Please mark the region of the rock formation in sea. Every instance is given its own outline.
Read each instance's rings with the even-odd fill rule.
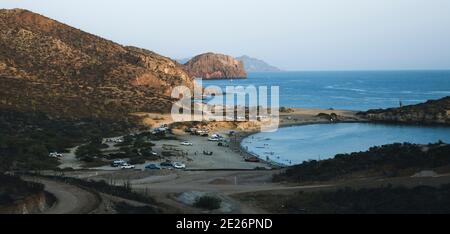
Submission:
[[[186,71],[190,76],[206,79],[230,79],[247,78],[243,63],[237,60],[230,56],[221,54],[210,53],[206,53],[194,57],[183,65]]]

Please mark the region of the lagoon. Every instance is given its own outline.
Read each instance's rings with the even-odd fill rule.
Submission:
[[[269,160],[286,165],[293,165],[301,163],[308,160],[318,160],[331,158],[340,153],[348,153],[368,150],[371,146],[378,146],[386,144],[407,142],[421,144],[435,143],[440,140],[450,144],[450,127],[442,127],[398,125],[367,123],[336,123],[334,124],[314,124],[281,128],[274,132],[263,132],[252,135],[244,139],[241,143],[243,148],[265,160]]]

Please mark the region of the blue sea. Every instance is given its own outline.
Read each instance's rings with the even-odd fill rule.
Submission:
[[[450,71],[340,71],[336,72],[289,72],[267,73],[250,73],[247,80],[222,80],[204,81],[202,86],[215,85],[224,88],[229,85],[238,86],[279,86],[280,94],[280,106],[306,108],[360,110],[383,108],[398,107],[401,101],[405,105],[421,103],[431,99],[438,99],[450,95]],[[275,132],[267,133],[259,133],[243,140],[242,146],[262,158],[288,165],[298,164],[306,160],[331,158],[340,153],[347,153],[367,150],[369,147],[397,142],[428,143],[433,143],[439,140],[450,143],[450,127],[428,127],[354,123],[340,123],[338,124],[320,124],[282,128]]]
[[[247,79],[243,80],[209,80],[203,81],[203,86],[215,85],[225,89],[225,87],[230,85],[237,86],[241,85],[245,87],[249,85],[260,86],[279,86],[280,94],[280,106],[306,108],[360,110],[364,110],[380,108],[398,107],[401,101],[404,105],[421,103],[431,99],[438,99],[446,96],[450,96],[450,71],[444,70],[437,70],[435,71],[336,71],[314,72],[285,72],[263,73],[249,73]]]

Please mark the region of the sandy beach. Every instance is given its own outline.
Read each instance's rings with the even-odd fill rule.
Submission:
[[[172,157],[171,160],[185,162],[188,169],[253,169],[257,167],[263,168],[274,167],[278,165],[268,162],[262,160],[258,163],[247,162],[243,159],[252,155],[239,146],[242,139],[252,134],[259,132],[260,123],[244,122],[210,122],[203,127],[210,130],[210,134],[219,134],[224,137],[226,142],[229,142],[229,147],[218,146],[217,142],[208,141],[208,137],[195,136],[185,133],[182,126],[172,130],[173,134],[180,140],[165,140],[154,142],[156,145],[154,148],[157,153],[161,152],[164,146],[168,146],[186,153],[186,155],[181,157]],[[330,120],[318,116],[320,113],[329,115],[333,113],[337,115],[340,121],[363,121],[356,117],[356,111],[336,110],[304,109],[296,108],[284,113],[280,113],[280,122],[279,127],[319,123],[330,123]],[[191,142],[194,146],[184,146],[180,145],[181,140]],[[203,155],[203,151],[213,152],[212,156]],[[229,136],[230,130],[235,132],[233,136]],[[166,118],[163,123],[168,123]]]
[[[202,128],[208,129],[210,134],[219,134],[224,137],[225,146],[219,146],[218,142],[210,141],[205,137],[191,135],[183,130],[187,127],[183,124],[176,124],[172,131],[172,135],[176,139],[152,141],[155,145],[151,149],[159,155],[164,151],[170,151],[174,153],[174,156],[167,156],[155,161],[147,161],[143,164],[136,165],[136,169],[144,170],[145,165],[152,163],[157,164],[167,160],[185,163],[187,170],[215,170],[219,169],[250,170],[257,168],[275,168],[280,165],[265,161],[261,158],[261,162],[246,162],[244,158],[253,156],[240,146],[240,142],[246,137],[252,134],[259,132],[261,122],[207,122],[203,123]],[[354,111],[336,110],[304,109],[295,108],[297,109],[289,109],[289,112],[280,112],[279,127],[319,123],[331,123],[328,119],[318,116],[319,113],[330,114],[334,113],[339,117],[339,121],[361,121],[356,116]],[[147,113],[140,113],[135,114],[144,117],[143,123],[150,127],[157,127],[163,124],[173,124],[170,115],[162,115]],[[65,154],[61,161],[60,168],[71,167],[75,169],[81,169],[80,163],[75,158],[73,148],[70,153]],[[99,167],[89,168],[96,170],[120,170],[108,165]],[[184,141],[192,143],[192,146],[180,145]],[[203,151],[212,152],[214,155],[205,155]],[[230,131],[235,132],[233,136],[229,135]],[[115,149],[111,145],[108,150]]]
[[[272,208],[264,203],[271,204],[269,200],[262,204],[255,202],[252,196],[260,196],[270,195],[272,200],[280,194],[291,194],[298,191],[310,191],[334,189],[347,184],[334,181],[329,183],[315,184],[298,184],[273,182],[272,176],[285,170],[263,161],[258,163],[246,162],[243,158],[250,155],[239,146],[242,139],[257,132],[257,125],[246,122],[208,122],[201,126],[209,129],[209,134],[219,134],[225,137],[225,141],[229,141],[229,147],[218,146],[218,142],[208,141],[208,137],[190,135],[184,131],[185,125],[174,125],[171,136],[175,138],[154,141],[153,151],[160,155],[164,149],[179,153],[177,156],[168,157],[155,161],[148,161],[144,164],[136,165],[136,170],[122,170],[108,166],[64,172],[66,176],[90,180],[102,180],[115,185],[130,184],[134,191],[150,195],[159,202],[172,209],[168,212],[195,213],[229,213],[262,214],[272,212]],[[294,110],[280,114],[280,127],[320,123],[330,123],[330,120],[319,113],[329,114],[335,113],[338,117],[339,122],[351,122],[360,121],[353,111],[337,110],[326,110],[294,109]],[[220,198],[222,202],[219,210],[207,211],[196,208],[191,204],[194,200],[206,194]],[[166,160],[182,162],[186,164],[187,170],[143,170],[145,165],[152,163],[158,164]],[[152,127],[156,127],[164,123],[171,123],[168,118],[162,118],[154,121]],[[69,157],[67,161],[68,165],[74,165],[74,158]],[[179,144],[183,141],[189,141],[193,146],[186,146]],[[203,151],[209,151],[214,152],[212,156],[203,155]],[[403,178],[408,182],[415,182],[420,179]],[[255,170],[257,167],[261,169],[271,167],[273,170]],[[233,130],[236,134],[231,137],[227,134]],[[354,183],[367,183],[359,180]],[[445,181],[449,178],[445,177]]]

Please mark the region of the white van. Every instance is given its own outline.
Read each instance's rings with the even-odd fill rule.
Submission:
[[[125,164],[127,163],[123,160],[114,160],[111,165],[111,166],[116,167],[118,167],[124,164]]]

